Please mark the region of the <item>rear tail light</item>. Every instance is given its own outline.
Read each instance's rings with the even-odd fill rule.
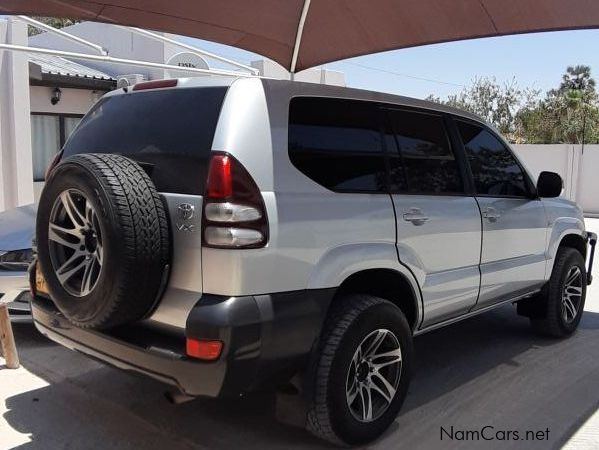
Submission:
[[[214,153],[210,161],[203,210],[203,242],[205,246],[217,248],[255,248],[264,247],[268,240],[268,222],[264,203],[260,192],[255,182],[242,164],[230,155],[223,153]]]
[[[45,179],[47,180],[49,177],[54,168],[57,166],[61,159],[63,154],[63,150],[60,150],[54,157],[48,166],[45,173]]]

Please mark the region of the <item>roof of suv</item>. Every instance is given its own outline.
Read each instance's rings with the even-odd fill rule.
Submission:
[[[321,84],[266,78],[259,78],[267,90],[276,88],[279,93],[283,90],[288,92],[289,96],[297,96],[302,95],[331,97],[380,102],[395,105],[414,107],[461,116],[484,124],[494,129],[491,125],[484,121],[481,117],[463,110],[433,102],[419,99],[375,91]],[[202,77],[180,78],[177,88],[184,88],[218,86],[229,87],[236,81],[247,77],[219,76],[217,77]],[[117,95],[123,91],[119,89],[106,95]]]

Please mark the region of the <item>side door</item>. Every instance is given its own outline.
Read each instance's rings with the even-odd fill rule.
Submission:
[[[481,211],[483,228],[481,262],[481,288],[476,310],[527,293],[541,287],[545,280],[546,255],[545,251],[548,222],[545,210],[527,173],[507,145],[490,130],[476,123],[456,119],[455,124],[466,154],[472,175],[476,198]]]
[[[384,142],[388,157],[390,180],[390,190],[396,214],[397,246],[399,259],[414,273],[421,287],[424,314],[422,327],[428,326],[468,312],[476,303],[479,291],[480,276],[479,265],[481,246],[481,217],[476,201],[467,191],[465,158],[453,150],[447,131],[446,118],[441,114],[409,109],[385,110]]]

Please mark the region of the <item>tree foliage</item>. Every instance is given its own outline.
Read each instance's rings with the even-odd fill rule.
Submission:
[[[67,18],[45,17],[37,16],[33,16],[32,18],[47,25],[54,27],[59,29],[79,22],[81,21]],[[33,26],[29,25],[28,28],[28,35],[33,36],[41,33],[43,31]]]
[[[476,78],[471,85],[463,89],[459,94],[450,96],[445,101],[429,95],[428,99],[469,111],[480,116],[492,124],[510,140],[519,143],[599,143],[599,97],[596,90],[596,84],[591,75],[590,67],[582,65],[567,68],[558,87],[549,91],[543,97],[539,90],[519,87],[515,80],[501,85],[493,78]]]

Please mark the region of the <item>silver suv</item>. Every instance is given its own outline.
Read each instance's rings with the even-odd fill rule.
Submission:
[[[87,114],[50,168],[37,215],[38,262],[32,271],[33,315],[37,328],[54,341],[123,369],[139,372],[175,386],[188,396],[239,395],[259,388],[295,382],[306,405],[306,427],[313,433],[336,444],[360,444],[376,438],[393,422],[406,395],[412,370],[412,337],[512,302],[537,330],[559,338],[573,334],[582,316],[592,257],[596,236],[585,231],[582,211],[575,203],[559,198],[563,182],[556,173],[543,172],[536,184],[499,134],[476,117],[459,110],[408,98],[337,87],[253,78],[199,78],[147,82],[109,93]]]

